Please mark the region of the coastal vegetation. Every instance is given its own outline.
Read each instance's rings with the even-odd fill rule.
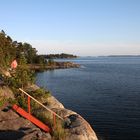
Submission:
[[[45,57],[47,59],[64,59],[77,58],[77,56],[75,55],[63,53],[59,54],[53,54],[43,55],[39,55]]]
[[[0,62],[0,66],[6,69],[10,68],[11,62],[16,59],[17,63],[18,63],[18,67],[23,67],[20,69],[24,69],[22,63],[26,63],[26,67],[33,70],[42,70],[53,69],[64,68],[68,68],[79,67],[79,65],[69,62],[55,62],[54,59],[57,58],[75,58],[76,56],[69,54],[63,54],[65,53],[60,54],[42,55],[38,55],[37,52],[36,48],[33,48],[31,44],[24,42],[24,43],[16,41],[12,41],[14,40],[9,36],[2,30],[0,33],[0,53],[1,57]]]
[[[2,30],[0,33],[0,53],[1,57],[0,62],[0,66],[6,67],[10,66],[11,62],[15,59],[17,60],[20,65],[20,60],[24,58],[26,60],[27,64],[42,64],[47,63],[46,59],[44,57],[37,54],[37,50],[30,45],[29,43],[24,43],[15,41],[14,42],[10,36],[6,35],[6,33]]]
[[[26,88],[34,84],[35,80],[35,78],[34,71],[30,69],[29,64],[32,65],[30,64],[46,65],[47,63],[46,58],[42,56],[37,55],[37,50],[27,43],[23,43],[15,41],[12,40],[10,36],[6,35],[4,31],[0,31],[0,52],[1,56],[0,63],[0,77],[1,77],[0,81],[2,82],[0,88],[0,107],[1,107],[7,103],[11,105],[15,103],[26,110],[27,110],[27,97],[26,97],[20,93],[19,88],[21,88],[28,92],[28,93],[36,99],[43,103],[48,104],[47,102],[47,98],[51,96],[50,92],[43,89],[44,88],[39,88],[32,91],[30,91]],[[49,126],[51,127],[52,125],[51,117],[47,115],[43,115],[43,110],[39,115],[37,109],[41,110],[40,107],[35,102],[31,101],[32,110],[32,114],[37,117],[41,119],[41,121],[47,121]],[[58,140],[63,138],[65,134],[64,131],[63,125],[59,122],[56,127],[55,132],[52,131],[52,136],[53,138]],[[13,98],[3,95],[3,88],[12,90],[13,92],[14,97]],[[11,62],[16,58],[18,65],[15,69],[11,69],[10,64],[11,66]],[[54,62],[49,60],[47,64],[51,66]],[[7,73],[9,74],[7,76],[6,72]]]
[[[22,118],[18,115],[11,109],[15,104],[19,106],[28,112],[29,111],[32,115],[50,127],[51,131],[50,133],[45,134],[45,138],[51,140],[72,140],[77,138],[81,140],[88,139],[93,139],[97,140],[96,134],[92,130],[89,124],[81,117],[77,113],[67,109],[53,96],[51,95],[50,91],[46,90],[35,85],[35,70],[46,69],[66,68],[79,67],[79,65],[69,62],[56,62],[52,59],[45,60],[46,58],[37,54],[37,50],[27,43],[23,43],[12,40],[10,36],[6,35],[4,31],[0,31],[0,52],[1,56],[0,63],[0,117],[1,115],[3,120],[0,121],[4,122],[0,124],[0,129],[4,130],[9,131],[9,126],[12,131],[14,130],[21,132],[19,128],[23,128],[24,123],[26,126],[27,120]],[[36,131],[30,121],[27,121],[31,124],[30,133],[32,133],[31,137],[31,139],[38,139],[41,135],[42,140],[44,132],[37,128]],[[23,90],[33,97],[30,102],[30,108],[28,105],[28,97],[23,94]],[[11,61],[16,60],[18,65],[15,67],[11,67]],[[3,112],[6,106],[6,110],[10,110],[11,111]],[[35,103],[40,101],[40,104]],[[4,118],[9,118],[8,121]],[[15,123],[13,125],[13,118]],[[29,139],[28,134],[27,135],[27,139]],[[45,107],[49,110],[44,109]],[[78,123],[79,125],[74,126]],[[76,119],[71,119],[74,117]],[[25,129],[22,131],[26,131]],[[31,109],[30,112],[29,108]]]

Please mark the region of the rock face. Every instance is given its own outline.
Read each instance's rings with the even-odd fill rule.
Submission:
[[[70,127],[68,130],[68,135],[66,139],[67,140],[97,140],[97,137],[95,133],[92,129],[90,125],[79,115],[72,115],[68,117],[71,118],[71,122]]]
[[[9,98],[14,99],[14,96],[12,91],[6,86],[0,86],[0,96],[3,97],[7,98],[8,99]]]
[[[51,109],[63,118],[65,118],[65,125],[66,125],[65,127],[67,134],[66,140],[98,140],[98,139],[95,133],[89,124],[85,119],[75,112],[72,111],[64,108],[53,108]],[[57,106],[59,106],[58,104]]]
[[[27,120],[21,117],[12,110],[7,107],[5,108],[1,108],[0,111],[0,140],[9,140],[13,139],[30,140],[34,139],[43,140],[54,140],[49,133],[42,132],[42,131],[30,122]],[[51,96],[44,100],[49,102],[46,104],[43,102],[46,106],[55,112],[63,118],[64,118],[65,130],[67,134],[64,140],[98,140],[96,135],[95,133],[87,121],[78,114],[75,112],[64,108],[63,104],[58,101],[55,97]],[[6,96],[9,98],[14,98],[13,94],[12,93],[9,88],[4,87],[0,87],[1,94],[2,96]],[[35,85],[31,85],[33,86],[28,87],[28,90],[35,90],[40,88]],[[41,110],[41,109],[37,112],[42,113],[43,111],[46,115],[47,114],[46,110]]]
[[[98,140],[98,139],[95,133],[89,124],[85,119],[75,112],[71,110],[64,108],[64,106],[54,97],[52,96],[47,99],[49,103],[48,105],[45,105],[49,108],[55,112],[60,116],[65,119],[66,129],[65,129],[67,133],[67,135],[66,140]]]
[[[51,97],[48,97],[47,101],[48,99],[48,106],[51,110],[53,108],[57,108],[61,109],[62,108],[63,110],[64,106],[62,105],[63,104],[59,102],[54,96],[49,96]]]
[[[38,128],[34,125],[32,123],[16,114],[15,112],[10,109],[5,109],[4,111],[0,110],[0,140],[9,140],[14,139],[14,140],[18,139],[23,140],[30,140],[34,139],[45,140],[51,140],[51,135],[48,133],[43,132]]]
[[[89,124],[85,119],[75,112],[71,110],[65,108],[62,103],[61,103],[53,96],[52,96],[47,99],[48,103],[46,106],[55,112],[60,116],[65,119],[65,123],[66,125],[65,129],[67,133],[67,135],[66,140],[98,140],[98,139],[95,133]],[[48,113],[46,112],[44,111],[44,113]],[[31,89],[34,90],[34,88]]]

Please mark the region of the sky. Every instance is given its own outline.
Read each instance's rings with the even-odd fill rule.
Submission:
[[[38,50],[38,54],[67,53],[74,54],[80,56],[88,56],[111,55],[131,55],[140,55],[140,0],[0,0],[0,30],[4,29],[3,30],[15,40],[22,42],[27,42],[29,43]]]

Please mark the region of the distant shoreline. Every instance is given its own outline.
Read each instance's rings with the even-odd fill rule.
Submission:
[[[101,55],[97,56],[80,56],[76,58],[86,58],[99,57],[140,57],[140,55]]]
[[[71,62],[54,62],[54,64],[48,65],[34,64],[28,64],[29,69],[37,71],[43,70],[47,70],[62,69],[77,68],[81,67],[79,66],[81,65]]]
[[[140,57],[140,55],[108,55],[110,56],[106,56],[109,57]]]

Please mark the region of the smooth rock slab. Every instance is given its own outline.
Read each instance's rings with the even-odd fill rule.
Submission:
[[[0,110],[0,140],[14,140],[18,139],[25,140],[30,140],[34,139],[41,140],[51,140],[51,135],[48,133],[46,133],[42,131],[29,121],[21,117],[12,110],[11,109],[6,112]]]

